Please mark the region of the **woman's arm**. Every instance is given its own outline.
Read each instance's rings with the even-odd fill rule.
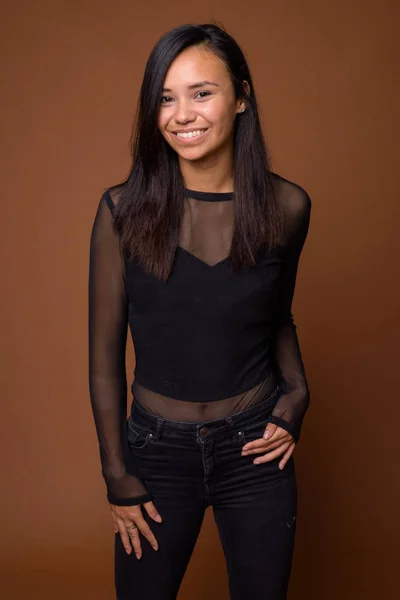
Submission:
[[[282,276],[280,300],[275,332],[275,359],[279,377],[280,386],[283,393],[275,406],[270,421],[289,432],[297,443],[300,436],[301,425],[309,404],[309,391],[306,376],[295,325],[291,308],[295,289],[296,277],[300,255],[309,229],[311,206],[311,200],[305,191],[297,186],[286,200],[287,222],[288,229],[285,247],[285,258]]]
[[[90,242],[89,287],[89,385],[91,402],[98,440],[102,472],[107,488],[107,498],[112,505],[129,506],[150,501],[152,496],[147,492],[140,478],[127,442],[127,390],[125,357],[128,321],[128,302],[125,284],[125,265],[117,234],[113,231],[112,203],[106,191],[99,203],[92,230]]]

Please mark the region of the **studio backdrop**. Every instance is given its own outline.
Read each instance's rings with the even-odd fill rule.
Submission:
[[[2,474],[0,563],[2,571],[0,597],[5,600],[107,600],[113,598],[113,528],[102,477],[88,391],[87,298],[89,234],[103,189],[125,179],[130,165],[129,138],[145,63],[152,47],[163,33],[179,24],[218,21],[238,40],[250,64],[274,171],[306,188],[313,202],[310,231],[300,262],[293,310],[310,387],[311,403],[295,454],[299,491],[299,508],[290,600],[396,600],[400,522],[399,447],[399,241],[400,205],[398,189],[399,153],[398,6],[391,0],[260,1],[147,2],[88,0],[25,0],[2,7],[1,173],[2,189],[1,247],[2,273],[1,348],[1,470]],[[179,600],[228,600],[228,590],[223,556],[210,508],[180,591]],[[128,387],[133,377],[134,351],[128,348]],[[210,598],[210,581],[216,594]]]

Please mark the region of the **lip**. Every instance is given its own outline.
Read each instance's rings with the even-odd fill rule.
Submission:
[[[180,143],[184,144],[188,144],[195,143],[202,140],[205,137],[209,130],[209,128],[208,127],[205,132],[197,136],[195,136],[191,138],[187,138],[179,137],[176,132],[171,132],[175,139]],[[180,133],[186,132],[188,133],[191,131],[196,131],[203,128],[198,128],[194,129],[190,129],[186,130],[178,131]]]

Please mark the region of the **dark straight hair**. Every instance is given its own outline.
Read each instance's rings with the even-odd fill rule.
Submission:
[[[236,270],[245,270],[256,263],[259,250],[267,243],[270,250],[279,243],[283,226],[283,215],[276,199],[267,149],[261,128],[255,93],[249,68],[243,53],[236,41],[221,27],[212,23],[198,25],[188,24],[182,25],[166,33],[152,49],[145,68],[131,139],[132,167],[126,180],[111,189],[120,188],[119,200],[114,211],[114,227],[120,238],[122,248],[127,260],[136,260],[141,267],[161,280],[167,280],[171,272],[178,243],[185,196],[184,182],[179,166],[178,155],[164,139],[158,127],[158,118],[163,85],[168,69],[173,61],[182,51],[191,46],[201,46],[222,59],[231,77],[236,99],[246,98],[246,111],[236,118],[234,126],[233,172],[235,213],[233,235],[230,254],[231,267]],[[243,86],[243,79],[248,82],[250,89],[249,96]]]

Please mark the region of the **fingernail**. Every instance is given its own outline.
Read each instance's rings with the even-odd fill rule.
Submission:
[[[139,561],[141,557],[141,555],[136,553],[136,556]]]
[[[156,521],[158,522],[162,522],[162,519],[160,515],[157,515],[155,518]]]
[[[270,437],[271,433],[268,431],[264,433],[263,438],[264,439],[268,439]]]

